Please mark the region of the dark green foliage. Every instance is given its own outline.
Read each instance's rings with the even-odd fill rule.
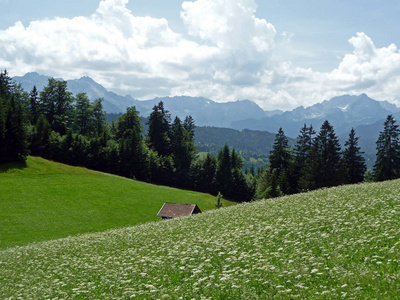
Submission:
[[[195,127],[192,119],[188,124],[186,119],[183,125],[181,121],[177,116],[171,126],[170,134],[171,138],[171,146],[172,158],[174,163],[175,169],[175,178],[177,186],[187,187],[189,184],[190,177],[189,179],[190,168],[193,160],[196,154],[196,150],[194,144],[194,135],[193,131]]]
[[[95,100],[93,104],[92,105],[92,124],[91,124],[93,128],[92,129],[94,133],[95,134],[99,136],[100,135],[104,132],[106,121],[106,114],[103,110],[103,106],[102,101],[104,100],[100,98],[100,99]]]
[[[376,162],[374,166],[374,175],[376,181],[381,181],[394,179],[400,177],[400,149],[399,136],[400,134],[399,125],[396,124],[396,121],[392,115],[389,115],[386,120],[384,124],[384,129],[380,134],[378,139],[376,143],[377,145],[377,157]]]
[[[24,162],[28,154],[27,141],[27,134],[26,136],[27,129],[23,105],[23,96],[19,88],[15,88],[6,70],[5,72],[0,72],[0,163],[11,162]]]
[[[73,101],[72,94],[67,91],[67,81],[58,81],[53,78],[49,78],[48,84],[40,94],[41,106],[42,112],[50,123],[52,130],[53,130],[63,135],[67,132],[71,122],[71,105]]]
[[[142,129],[139,114],[135,107],[128,107],[126,113],[121,116],[118,120],[117,131],[116,137],[119,143],[120,155],[120,171],[122,175],[131,178],[144,179],[146,171],[144,146],[142,136]]]
[[[322,125],[320,130],[314,141],[307,160],[303,175],[301,179],[301,184],[303,189],[311,189],[339,185],[341,182],[341,173],[343,170],[341,166],[341,149],[339,141],[335,133],[333,128],[327,120]]]
[[[0,163],[5,162],[6,162],[5,156],[6,154],[6,139],[5,135],[6,131],[5,116],[5,101],[4,101],[2,96],[0,94]]]
[[[87,97],[85,93],[80,93],[76,95],[75,114],[75,131],[82,135],[87,135],[91,128],[91,122],[94,114],[91,106],[89,98]]]
[[[230,195],[231,189],[233,183],[232,164],[230,150],[228,145],[225,145],[223,149],[220,152],[218,156],[217,170],[216,175],[216,180],[218,188],[221,192],[227,196]]]
[[[162,156],[171,154],[170,126],[171,118],[167,110],[164,109],[164,105],[162,101],[159,104],[154,106],[148,122],[149,127],[148,131],[147,140],[149,147],[155,151]]]
[[[27,140],[26,133],[26,125],[24,121],[24,114],[21,101],[16,100],[14,96],[12,96],[6,107],[6,111],[5,126],[6,129],[5,134],[5,145],[6,143],[5,153],[6,161],[11,162],[24,162],[28,154]]]
[[[273,149],[270,153],[270,165],[271,169],[275,169],[278,177],[281,171],[287,171],[291,162],[291,156],[290,149],[288,144],[288,140],[284,134],[283,128],[279,128],[278,132],[276,135],[273,147]]]
[[[213,154],[207,153],[206,157],[198,162],[196,166],[197,174],[196,179],[196,188],[200,191],[209,193],[214,194],[216,193],[216,187],[215,180],[217,168],[217,159]]]
[[[49,123],[43,114],[39,116],[39,117],[36,124],[34,133],[32,134],[31,143],[30,150],[31,148],[31,153],[36,156],[48,157],[49,153],[48,154],[50,143],[51,128]]]
[[[345,176],[346,182],[351,183],[356,183],[364,181],[364,175],[367,170],[364,157],[362,156],[363,152],[360,151],[361,147],[358,147],[358,140],[359,138],[355,136],[355,131],[353,127],[349,135],[349,139],[345,143],[345,149],[343,153],[343,162],[345,170]]]
[[[29,95],[29,99],[30,101],[29,105],[30,111],[30,121],[32,125],[36,124],[38,120],[40,111],[39,102],[39,98],[38,96],[39,94],[35,85]]]

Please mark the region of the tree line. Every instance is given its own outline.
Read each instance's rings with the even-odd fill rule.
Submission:
[[[92,169],[115,174],[147,182],[217,194],[220,190],[226,197],[240,201],[247,201],[252,199],[254,192],[242,171],[243,163],[241,158],[235,150],[226,146],[217,157],[210,155],[200,156],[196,149],[194,137],[195,122],[191,116],[187,116],[183,121],[176,117],[173,121],[162,101],[154,106],[148,120],[148,131],[144,133],[139,114],[135,107],[129,107],[115,122],[107,123],[101,99],[91,102],[85,93],[80,93],[74,96],[68,91],[66,81],[51,78],[40,94],[35,86],[28,94],[18,85],[14,84],[5,70],[0,77],[0,163],[25,161],[28,154],[42,157],[71,165],[83,166]]]
[[[248,201],[258,198],[266,198],[344,184],[362,182],[366,176],[369,180],[384,180],[400,178],[400,159],[399,130],[393,117],[389,115],[377,142],[377,158],[373,171],[366,171],[365,162],[354,129],[350,133],[343,152],[332,126],[326,120],[317,134],[311,125],[302,127],[293,150],[288,144],[288,140],[281,127],[276,135],[272,150],[269,154],[269,164],[263,169],[243,171],[243,159],[236,150],[226,145],[219,151],[218,155],[199,153],[195,146],[195,123],[191,116],[187,116],[183,121],[177,117],[173,120],[161,101],[154,106],[147,123],[148,131],[144,132],[139,113],[135,107],[130,107],[115,121],[108,123],[103,108],[101,98],[91,102],[85,93],[80,93],[74,96],[68,91],[66,81],[51,79],[40,93],[35,87],[28,93],[13,82],[6,71],[1,71],[0,76],[0,163],[11,162],[23,162],[29,154],[73,165],[78,165],[143,181],[215,194],[221,193],[227,198],[240,201]]]
[[[400,178],[400,146],[399,141],[400,131],[393,116],[389,115],[384,123],[384,128],[377,141],[377,158],[372,171],[367,169],[363,153],[358,145],[359,136],[357,137],[354,129],[352,129],[342,151],[339,140],[335,133],[333,126],[326,120],[322,125],[318,134],[311,126],[303,125],[292,150],[288,145],[288,141],[281,127],[276,135],[273,147],[269,157],[269,164],[266,169],[257,175],[258,181],[256,194],[257,198],[275,197],[284,194],[292,194],[327,187],[358,183],[364,181],[382,181]]]

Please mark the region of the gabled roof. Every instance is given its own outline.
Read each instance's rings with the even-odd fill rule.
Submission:
[[[163,207],[162,207],[157,215],[157,216],[167,218],[174,218],[186,216],[189,216],[193,214],[201,213],[200,209],[199,208],[196,204],[191,204],[169,203],[164,203]]]

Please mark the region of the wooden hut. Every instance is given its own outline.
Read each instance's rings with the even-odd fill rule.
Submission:
[[[169,219],[186,216],[189,216],[200,213],[202,212],[196,204],[191,204],[169,203],[164,203],[163,207],[162,207],[157,215],[158,216],[163,218],[161,219]]]

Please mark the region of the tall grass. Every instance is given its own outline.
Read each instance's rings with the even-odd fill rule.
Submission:
[[[161,222],[149,223],[133,227],[13,248],[0,251],[0,294],[5,298],[52,298],[191,299],[339,299],[396,299],[400,297],[400,180],[381,183],[364,184],[326,189],[277,199],[234,206],[190,217]]]
[[[103,231],[112,228],[125,227],[160,219],[156,216],[164,202],[195,203],[203,210],[214,209],[216,198],[210,195],[148,184],[81,168],[72,167],[38,158],[29,157],[26,165],[22,164],[2,165],[0,169],[0,249],[18,245],[23,245],[31,242],[49,240],[83,233]],[[224,205],[232,204],[225,200]]]

